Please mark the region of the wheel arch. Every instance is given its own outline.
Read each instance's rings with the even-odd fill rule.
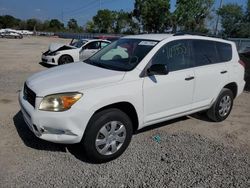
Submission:
[[[64,56],[69,56],[72,60],[73,63],[74,61],[74,59],[72,55],[68,54],[62,54],[58,59],[58,65],[60,61],[60,59]]]
[[[223,87],[224,88],[230,89],[232,92],[235,99],[236,97],[238,92],[238,88],[237,83],[233,82],[232,82],[228,84]]]
[[[118,102],[104,106],[100,108],[94,112],[90,119],[90,121],[92,117],[97,113],[107,109],[114,108],[118,109],[122,111],[127,114],[130,118],[132,122],[133,128],[133,130],[134,132],[138,130],[139,124],[139,120],[137,112],[135,107],[129,102],[128,102],[122,101],[124,102]]]

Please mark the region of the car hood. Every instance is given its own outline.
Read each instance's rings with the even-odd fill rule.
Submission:
[[[49,47],[49,51],[53,52],[56,51],[64,50],[71,49],[76,49],[76,47],[69,45],[67,45],[59,43],[51,43]]]
[[[37,73],[33,75],[27,79],[26,83],[37,95],[42,97],[51,94],[56,93],[78,91],[82,91],[91,88],[98,87],[117,82],[123,79],[125,72],[109,70],[91,65],[81,62],[77,63],[74,63],[51,68],[47,70]]]

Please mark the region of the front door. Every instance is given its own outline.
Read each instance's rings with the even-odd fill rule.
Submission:
[[[164,64],[170,72],[166,75],[159,75],[149,76],[144,78],[143,88],[144,98],[144,110],[145,124],[149,124],[156,123],[173,116],[178,116],[178,114],[183,113],[188,110],[192,108],[192,103],[194,87],[194,79],[195,81],[193,66],[193,61],[190,54],[190,46],[188,40],[178,40],[167,43],[155,54],[150,63],[153,64]]]
[[[80,59],[82,61],[86,60],[87,59],[96,53],[100,48],[100,42],[98,41],[93,41],[95,42],[91,42],[85,45],[79,53]]]

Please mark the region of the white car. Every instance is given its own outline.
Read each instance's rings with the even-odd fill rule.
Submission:
[[[15,32],[9,31],[4,31],[6,32],[1,32],[0,34],[0,38],[7,38],[22,39],[23,37],[23,35]]]
[[[75,62],[82,61],[88,58],[98,51],[102,48],[110,44],[110,41],[98,39],[81,39],[77,40],[72,40],[70,44],[69,45],[54,43],[52,43],[49,47],[48,51],[44,52],[42,55],[42,62],[47,64],[54,65],[60,65]]]
[[[244,64],[240,61],[235,44],[232,42],[220,39],[188,34],[149,34],[123,37],[98,52],[84,62],[75,63],[54,68],[35,74],[27,79],[20,93],[19,99],[24,119],[32,132],[39,138],[56,143],[72,144],[81,142],[86,155],[92,160],[99,162],[104,162],[114,159],[123,153],[128,146],[134,132],[144,127],[168,120],[206,110],[209,118],[216,122],[226,120],[232,108],[234,99],[242,93],[245,84],[244,77]]]

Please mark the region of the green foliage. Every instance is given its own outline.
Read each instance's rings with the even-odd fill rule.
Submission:
[[[10,15],[3,15],[5,16],[0,16],[0,28],[17,28],[21,21],[21,20],[14,17]]]
[[[86,26],[86,30],[87,32],[102,33],[128,33],[126,34],[138,33],[138,26],[133,18],[131,13],[127,12],[122,11],[124,10],[116,11],[112,11],[105,9],[104,10],[100,10],[98,11],[96,16],[93,17],[93,21],[91,21],[87,22]]]
[[[143,27],[144,30],[148,32],[153,32],[157,33],[158,32],[162,32],[169,28],[170,24],[170,1],[168,0],[135,0],[134,9],[134,15]]]
[[[67,24],[68,28],[73,31],[77,31],[79,28],[77,21],[74,19],[70,19]]]
[[[179,30],[206,33],[210,32],[208,27],[207,29],[207,24],[212,18],[213,6],[215,0],[176,0],[176,8],[174,12],[170,13],[170,0],[135,0],[133,12],[126,12],[122,10],[118,11],[112,11],[107,9],[99,10],[95,16],[93,16],[92,20],[87,22],[85,26],[85,32],[96,33],[117,33],[134,34],[142,32],[155,33],[170,31],[175,32]],[[231,37],[250,37],[250,0],[247,0],[247,3],[243,8],[237,4],[226,4],[220,9],[217,12],[221,19],[220,19],[222,28],[221,35]],[[66,29],[63,23],[56,19],[41,21],[37,19],[20,20],[9,15],[0,16],[0,28],[6,28],[23,29],[41,31],[49,31],[56,32],[61,31],[78,32],[82,32],[83,28],[79,26],[76,20],[72,18],[68,21]]]
[[[115,17],[114,13],[112,13],[114,12],[107,9],[103,9],[105,10],[100,10],[98,11],[96,16],[93,17],[93,21],[100,33],[111,33],[112,31],[113,21]]]
[[[172,24],[177,24],[173,26],[177,27],[177,26],[182,30],[200,32],[208,32],[205,25],[205,21],[209,18],[209,14],[211,13],[212,7],[214,3],[214,0],[177,0],[176,5],[176,9],[174,13],[175,22]]]
[[[242,24],[244,19],[244,15],[243,8],[240,6],[236,4],[227,4],[225,5],[217,11],[217,14],[221,16],[221,23],[224,30],[224,34],[227,36],[234,37],[239,37],[240,33],[242,33],[244,35],[248,32],[244,31],[245,29]]]
[[[114,21],[113,28],[114,33],[123,33],[132,34],[137,33],[139,32],[139,28],[137,23],[133,19],[132,13],[126,12],[125,12],[122,10],[121,10],[118,12],[114,11],[113,13],[115,17]]]
[[[89,33],[95,33],[96,32],[95,27],[95,25],[93,21],[88,21],[86,24],[85,31]]]
[[[246,21],[249,22],[250,22],[250,0],[248,0],[247,4],[246,15]]]
[[[26,22],[26,28],[27,30],[36,31],[41,31],[43,28],[43,24],[40,20],[36,19],[28,19]]]
[[[64,24],[60,22],[60,21],[56,19],[52,19],[51,21],[50,19],[49,25],[49,29],[48,27],[49,31],[51,31],[55,32],[60,31],[64,29]]]

